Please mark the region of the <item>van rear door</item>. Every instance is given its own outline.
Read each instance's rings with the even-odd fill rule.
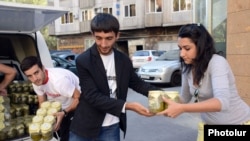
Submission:
[[[11,42],[16,44],[16,36],[19,36],[20,45],[24,46],[22,47],[23,52],[22,56],[20,51],[18,51],[17,59],[15,60],[21,61],[25,56],[23,55],[36,55],[40,56],[41,60],[45,67],[53,67],[53,65],[49,51],[49,50],[43,36],[39,31],[43,27],[52,22],[67,12],[67,10],[62,8],[49,6],[42,6],[38,5],[24,4],[9,2],[0,2],[0,11],[1,15],[0,22],[0,39],[4,39],[8,38]],[[32,47],[25,42],[22,37],[27,37],[27,35],[33,38],[34,42]],[[15,50],[21,50],[21,46],[15,45]],[[0,53],[1,56],[4,56],[4,53]],[[33,53],[26,53],[31,52]]]
[[[33,33],[39,30],[43,27],[52,22],[67,12],[65,9],[48,6],[40,6],[36,5],[24,4],[5,2],[0,2],[0,11],[1,15],[0,22],[0,32],[9,33],[7,32],[11,32],[18,33],[16,32],[29,33]]]

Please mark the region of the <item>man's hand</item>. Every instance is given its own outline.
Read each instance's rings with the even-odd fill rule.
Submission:
[[[7,96],[7,90],[5,89],[0,89],[0,96]]]
[[[131,110],[141,115],[149,117],[156,115],[155,114],[150,112],[149,110],[139,103],[133,102],[127,102],[126,105],[125,109],[127,110]]]
[[[56,115],[56,124],[54,126],[54,131],[58,131],[60,129],[60,125],[64,117],[65,116],[63,111],[61,111],[54,114],[55,117]]]

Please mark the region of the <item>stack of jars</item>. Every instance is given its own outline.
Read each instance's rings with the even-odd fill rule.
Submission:
[[[46,101],[42,103],[40,108],[37,111],[35,116],[33,117],[32,122],[29,127],[29,132],[30,136],[33,141],[40,141],[41,139],[44,141],[48,141],[52,139],[53,137],[53,127],[56,121],[56,119],[54,115],[53,114],[59,111],[61,111],[61,103],[56,101],[50,102],[51,101]]]

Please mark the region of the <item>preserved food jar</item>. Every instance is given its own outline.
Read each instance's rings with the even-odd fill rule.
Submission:
[[[39,115],[37,115],[32,118],[32,123],[36,123],[41,125],[43,122],[44,117]]]
[[[179,93],[178,91],[164,91],[163,96],[172,100],[178,103],[180,102]],[[165,109],[169,106],[164,102]]]
[[[44,123],[41,125],[41,129],[42,137],[43,141],[48,141],[52,139],[53,137],[52,124],[48,123]]]
[[[54,124],[56,120],[55,116],[51,115],[48,115],[44,117],[44,123],[50,123],[52,126]]]
[[[39,108],[38,110],[37,108],[36,115],[40,116],[44,116],[43,117],[47,115],[47,109],[43,108]]]
[[[56,112],[61,111],[61,103],[57,101],[53,101],[52,103],[51,101],[51,106],[52,108],[56,108],[57,110],[58,111]]]
[[[42,137],[40,130],[40,126],[42,125],[35,123],[31,123],[29,126],[29,133],[32,140],[33,141],[40,141]]]
[[[164,92],[159,90],[154,90],[156,91],[149,91],[148,98],[149,108],[150,112],[155,113],[159,112],[164,110],[164,104],[162,100],[162,97],[161,97]]]

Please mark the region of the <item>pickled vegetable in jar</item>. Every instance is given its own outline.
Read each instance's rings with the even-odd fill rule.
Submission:
[[[43,141],[48,141],[52,139],[53,137],[52,124],[48,123],[44,123],[41,125],[41,129],[42,137]]]
[[[164,103],[161,96],[162,96],[163,92],[164,91],[149,91],[148,97],[148,101],[149,107],[150,112],[155,113],[159,112],[164,110],[165,106],[164,107]]]
[[[51,104],[52,109],[53,108],[56,108],[58,113],[59,110],[60,112],[61,110],[62,104],[61,103],[57,101],[53,101]]]
[[[29,133],[32,140],[33,141],[40,141],[42,137],[40,130],[40,126],[42,125],[35,123],[31,123],[29,126]]]

